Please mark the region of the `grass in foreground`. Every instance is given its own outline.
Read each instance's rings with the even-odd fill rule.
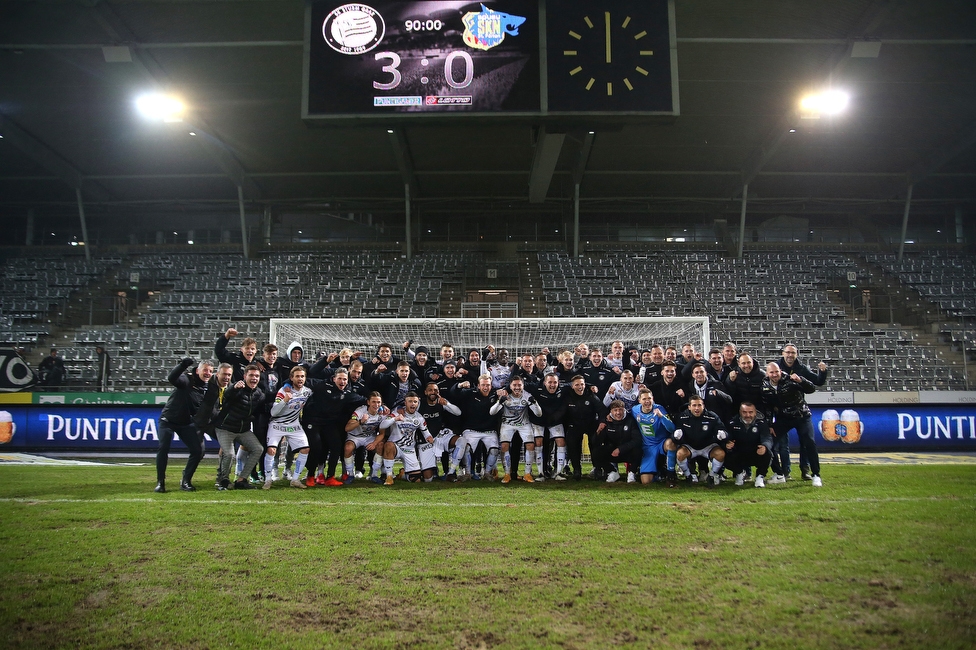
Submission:
[[[296,489],[152,494],[154,469],[149,467],[0,467],[0,578],[0,639],[4,648],[63,647],[308,648],[346,646],[361,648],[453,647],[672,648],[971,648],[976,630],[976,468],[969,466],[828,466],[821,491],[799,481],[760,490],[730,486],[673,490],[593,483],[410,485]],[[212,464],[198,472],[197,486],[211,486]]]

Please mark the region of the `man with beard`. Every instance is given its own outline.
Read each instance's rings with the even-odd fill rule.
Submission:
[[[430,382],[424,387],[424,398],[419,405],[419,411],[427,423],[427,427],[434,439],[433,448],[434,459],[442,459],[445,454],[449,454],[450,458],[445,476],[445,480],[449,479],[456,482],[457,478],[457,471],[465,452],[466,447],[461,436],[455,433],[461,413],[459,408],[440,395],[440,391],[436,383]]]
[[[641,367],[638,373],[637,379],[639,383],[649,388],[661,379],[662,370],[665,359],[664,350],[662,346],[655,344],[647,351],[642,352],[641,357]]]
[[[364,449],[375,454],[383,449],[383,440],[379,437],[381,424],[390,415],[390,410],[383,406],[382,398],[378,392],[371,392],[368,397],[366,404],[356,408],[349,420],[344,427],[347,434],[344,451],[344,473],[341,479],[344,484],[352,484],[356,474],[354,463],[355,456],[359,449]],[[375,483],[381,483],[380,473],[381,463],[373,462],[370,480]]]
[[[724,422],[728,422],[732,416],[731,408],[732,398],[724,389],[724,385],[708,376],[705,365],[700,362],[696,362],[693,367],[691,380],[688,385],[687,395],[699,395],[704,401],[706,410],[716,413]]]
[[[312,397],[306,405],[303,421],[310,448],[306,485],[311,488],[315,485],[336,486],[344,485],[341,481],[335,477],[335,471],[343,452],[346,437],[345,426],[355,408],[365,403],[364,398],[348,389],[348,372],[343,368],[336,368],[331,380],[311,378]],[[328,461],[328,475],[323,474],[322,469]]]
[[[756,467],[755,488],[765,488],[765,477],[770,465],[773,443],[773,438],[767,423],[752,403],[744,402],[740,407],[738,415],[730,422],[728,430],[729,435],[726,445],[726,464],[735,476],[735,483],[738,487],[744,484],[750,467]]]
[[[755,405],[764,415],[769,416],[763,397],[763,387],[766,376],[764,372],[755,365],[753,359],[750,355],[743,353],[738,358],[738,369],[730,371],[726,378],[724,383],[733,400],[733,405],[736,411],[742,402],[748,401]]]
[[[807,379],[816,387],[821,387],[825,385],[828,375],[828,365],[822,361],[818,364],[817,372],[797,360],[798,349],[794,344],[790,343],[783,347],[781,359],[777,363],[782,372],[788,376],[796,374]],[[799,457],[802,477],[806,481],[812,478],[809,465],[806,458],[804,449],[801,445]]]
[[[551,372],[546,375],[541,389],[535,394],[542,410],[542,415],[533,419],[533,425],[537,455],[540,466],[539,475],[543,478],[548,475],[549,461],[552,445],[556,446],[556,461],[555,470],[552,474],[557,481],[565,481],[566,453],[565,431],[563,423],[566,407],[566,396],[557,376]],[[539,449],[543,450],[540,457]]]
[[[600,399],[586,388],[586,381],[582,375],[577,375],[572,378],[567,401],[564,421],[569,459],[573,469],[573,478],[580,481],[582,477],[582,451],[583,435],[588,436],[591,458],[599,456],[602,442],[600,435],[606,427],[604,420],[608,412]],[[602,479],[600,471],[595,468],[593,478]]]
[[[620,380],[615,382],[611,385],[604,398],[604,404],[609,407],[610,403],[615,400],[623,401],[626,410],[629,412],[638,401],[641,386],[635,383],[632,370],[624,370],[620,376]]]
[[[676,463],[676,446],[670,436],[675,431],[675,426],[662,409],[654,404],[653,396],[650,390],[642,387],[639,398],[639,405],[632,406],[631,413],[637,422],[642,436],[642,452],[641,461],[637,469],[632,469],[628,474],[628,483],[636,482],[635,472],[639,470],[641,483],[646,485],[652,483],[658,471],[658,465],[661,455],[666,457],[667,486],[671,488],[676,487],[675,467]]]
[[[704,401],[696,394],[691,397],[687,410],[683,411],[677,420],[673,438],[678,447],[676,456],[678,465],[691,483],[699,483],[699,476],[689,468],[689,461],[699,458],[711,459],[711,468],[708,477],[714,487],[720,483],[720,479],[725,453],[718,443],[728,437],[724,425],[717,415],[705,410]]]
[[[229,476],[234,453],[234,444],[238,442],[247,454],[242,472],[238,473],[237,479],[233,485],[233,489],[253,489],[247,478],[263,451],[261,445],[251,430],[253,421],[263,404],[265,397],[263,393],[258,387],[260,380],[260,369],[254,365],[248,365],[245,369],[244,378],[225,390],[220,410],[212,420],[221,449],[221,453],[218,480],[221,489],[229,489]]]
[[[500,431],[501,451],[503,455],[504,470],[503,485],[511,482],[512,462],[510,452],[511,443],[515,435],[519,435],[526,449],[525,455],[526,469],[524,480],[530,483],[535,481],[530,471],[535,459],[535,438],[529,416],[529,411],[537,416],[542,416],[542,410],[533,396],[523,390],[524,386],[521,377],[512,379],[507,390],[503,389],[499,394],[500,400],[489,410],[492,415],[502,412]]]
[[[479,443],[483,444],[487,453],[484,476],[487,480],[492,481],[497,477],[497,463],[499,443],[496,412],[491,411],[498,398],[491,386],[491,375],[483,374],[478,379],[477,388],[471,388],[470,383],[466,381],[458,384],[451,395],[451,401],[461,409],[464,442],[470,449],[472,454],[476,453]],[[468,475],[474,478],[481,478],[473,474],[470,456],[466,456]]]
[[[656,403],[663,407],[669,416],[674,419],[681,413],[686,400],[686,393],[676,378],[676,366],[673,361],[665,360],[662,364],[661,379],[653,384],[650,388]]]
[[[381,431],[388,432],[384,439],[383,464],[386,475],[385,485],[389,486],[394,484],[393,469],[394,463],[397,458],[401,460],[409,480],[415,482],[420,480],[422,475],[424,482],[431,482],[433,473],[433,465],[425,467],[418,452],[418,441],[422,440],[432,448],[434,440],[427,428],[424,418],[418,411],[420,400],[418,395],[411,391],[405,398],[403,407],[397,408],[392,415],[387,417],[380,426]],[[433,453],[429,459],[433,462]]]

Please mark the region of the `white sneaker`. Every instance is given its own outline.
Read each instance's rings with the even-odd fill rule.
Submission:
[[[711,481],[714,486],[720,485],[722,481],[722,475],[714,473],[709,473],[708,477]]]
[[[364,477],[364,473],[359,471],[356,471],[354,475],[356,479],[361,479]]]
[[[763,476],[759,475],[758,474],[755,480],[755,484],[754,484],[756,488],[764,488],[765,486],[765,482]]]
[[[557,474],[554,478],[555,481],[564,482],[568,480],[567,477],[562,474]]]
[[[743,486],[745,481],[746,473],[747,472],[743,471],[735,475],[735,486]]]
[[[277,467],[275,467],[272,471],[271,480],[274,482],[279,481],[281,477],[279,471]]]
[[[628,484],[637,482],[637,478],[634,472],[628,472],[627,475],[627,482]]]
[[[269,479],[264,482],[263,487],[262,485],[263,490],[270,490],[272,486],[273,480]]]
[[[612,471],[607,475],[606,482],[611,483],[617,482],[620,478],[620,474],[616,471]]]
[[[769,484],[786,484],[786,477],[780,474],[776,474],[770,479]]]
[[[815,487],[822,487],[822,481],[820,476],[816,475],[815,474],[812,478],[812,485]]]
[[[295,488],[302,489],[307,489],[307,487],[303,481],[297,478],[290,480],[290,485]]]
[[[293,476],[292,471],[287,469],[285,470],[284,471],[283,476],[285,480],[290,481],[298,477]]]

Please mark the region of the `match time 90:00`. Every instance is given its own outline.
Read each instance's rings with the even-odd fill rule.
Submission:
[[[404,24],[405,31],[409,32],[414,31],[439,31],[444,27],[443,22],[439,20],[428,19],[424,21],[420,20],[407,20]]]

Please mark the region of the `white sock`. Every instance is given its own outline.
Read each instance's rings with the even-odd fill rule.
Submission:
[[[275,460],[273,455],[267,454],[266,453],[264,467],[265,465],[265,476],[266,480],[271,480],[272,478]]]
[[[394,463],[395,459],[387,459],[383,458],[383,464],[384,472],[389,476],[393,476],[393,471]]]
[[[717,475],[722,471],[723,462],[716,459],[711,459],[712,474]]]
[[[504,473],[509,475],[511,467],[511,456],[509,451],[505,451],[503,455],[503,459]]]
[[[682,461],[678,461],[678,465],[682,470],[686,477],[691,477],[691,470],[690,470],[688,461],[687,459]]]
[[[561,473],[565,467],[566,463],[566,451],[565,447],[557,447],[556,452],[556,474]]]
[[[355,476],[355,455],[352,456],[344,457],[343,462],[345,473],[349,476]]]
[[[535,461],[535,455],[536,455],[534,450],[526,450],[525,455],[525,474],[531,474],[531,469],[532,465]]]
[[[237,479],[246,478],[241,476],[244,468],[245,461],[247,456],[247,452],[243,446],[238,449],[236,457],[237,461],[236,469]]]
[[[295,458],[295,462],[293,476],[296,480],[300,477],[301,473],[304,468],[307,461],[308,455],[307,451],[304,453],[299,453]]]

